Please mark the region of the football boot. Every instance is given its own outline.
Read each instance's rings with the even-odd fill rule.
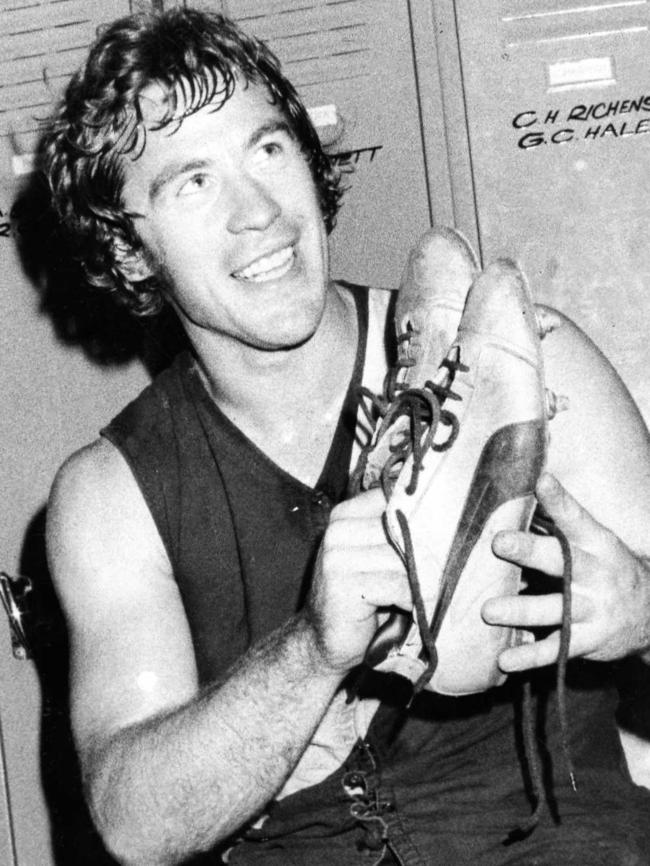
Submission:
[[[411,250],[401,280],[394,313],[397,348],[397,363],[392,375],[387,382],[383,402],[385,407],[393,403],[395,394],[415,383],[423,382],[435,375],[456,335],[469,288],[479,270],[478,260],[470,245],[460,232],[449,227],[437,226],[425,231]],[[407,425],[406,417],[395,417],[391,414],[378,424],[372,441],[365,451],[357,468],[357,488],[369,489],[379,484],[382,474],[390,471],[392,448],[404,435]]]
[[[547,414],[539,324],[524,276],[514,263],[504,258],[492,264],[475,279],[469,291],[456,337],[439,367],[429,375],[428,360],[396,395],[380,426],[380,436],[389,438],[390,457],[380,474],[387,500],[384,519],[387,536],[406,564],[414,605],[412,615],[393,614],[369,646],[366,663],[378,670],[401,674],[411,681],[415,692],[423,687],[443,694],[458,695],[480,692],[502,683],[505,677],[496,664],[499,654],[522,638],[518,630],[485,624],[480,613],[485,599],[520,591],[521,569],[494,556],[490,544],[499,530],[527,530],[535,508],[535,485],[545,462],[547,443]],[[407,338],[401,354],[407,358],[412,349]]]

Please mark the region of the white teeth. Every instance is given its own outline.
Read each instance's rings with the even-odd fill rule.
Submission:
[[[234,277],[252,281],[261,281],[282,276],[289,268],[293,262],[294,256],[294,251],[293,247],[289,246],[277,252],[259,259],[248,266],[238,271],[234,272]]]

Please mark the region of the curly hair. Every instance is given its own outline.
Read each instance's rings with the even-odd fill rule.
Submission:
[[[125,155],[136,159],[145,146],[147,131],[140,105],[141,93],[154,82],[164,93],[166,110],[155,129],[175,124],[209,104],[219,109],[232,94],[238,80],[266,85],[272,101],[280,107],[299,143],[313,177],[327,231],[333,230],[342,192],[339,172],[324,152],[305,108],[291,83],[283,76],[278,59],[263,42],[242,32],[233,22],[218,13],[178,7],[164,12],[143,12],[117,20],[102,32],[90,50],[86,65],[72,77],[42,139],[39,162],[49,182],[54,207],[91,285],[110,291],[136,315],[155,315],[165,303],[156,276],[133,283],[120,272],[118,250],[143,250],[132,219],[122,203]]]

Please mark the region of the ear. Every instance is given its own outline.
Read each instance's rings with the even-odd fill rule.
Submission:
[[[144,249],[135,249],[123,241],[116,241],[114,245],[116,264],[122,275],[129,281],[134,283],[142,281],[152,276],[154,271],[152,266],[149,261]]]

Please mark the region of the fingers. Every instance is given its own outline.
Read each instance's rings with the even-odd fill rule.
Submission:
[[[355,584],[347,587],[347,598],[349,605],[353,603],[351,596],[355,594],[375,612],[378,608],[397,607],[405,611],[411,610],[413,605],[411,594],[407,583],[404,579],[403,573],[393,573],[384,570],[379,576],[376,572],[365,575],[357,574]]]
[[[386,506],[386,499],[381,488],[375,488],[359,493],[359,494],[338,504],[333,510],[331,516],[331,520],[337,520],[362,517],[380,517]]]
[[[567,538],[571,546],[573,557],[601,554],[611,542],[612,534],[594,519],[566,490],[551,474],[543,473],[539,480],[536,491],[540,504]],[[534,569],[556,577],[562,576],[565,564],[559,541],[552,536],[540,536],[530,533],[503,531],[495,536],[492,547],[495,555],[524,567]]]
[[[526,642],[506,650],[499,655],[498,662],[500,669],[507,673],[541,667],[556,664],[559,654],[561,635],[559,629],[555,629],[552,633],[542,639],[531,642]],[[598,637],[588,625],[573,621],[571,627],[568,657],[581,657],[598,659]]]
[[[538,481],[536,492],[539,502],[556,524],[564,533],[571,543],[588,549],[604,533],[609,534],[607,530],[591,516],[589,512],[549,473],[543,473]]]
[[[312,591],[312,600],[329,622],[355,622],[376,615],[376,609],[395,606],[409,611],[412,602],[404,565],[399,555],[387,541],[382,520],[386,502],[381,490],[371,490],[342,503],[334,509],[320,549]]]
[[[563,599],[561,594],[554,593],[546,595],[534,596],[520,595],[495,597],[485,602],[481,611],[482,617],[488,624],[528,628],[533,627],[546,627],[559,626],[562,621],[563,607]],[[591,606],[585,596],[574,594],[571,604],[571,614],[572,624],[587,621],[591,613]]]
[[[555,631],[545,639],[534,642],[525,643],[502,652],[498,659],[499,668],[505,673],[510,673],[537,668],[553,664],[557,661],[560,644],[560,637],[559,632]],[[570,655],[575,653],[575,641],[572,636]]]
[[[343,552],[348,551],[357,553],[361,549],[379,547],[383,546],[390,550],[381,521],[375,518],[366,518],[360,517],[339,521],[331,520],[324,538],[324,546],[329,550],[339,547]]]
[[[378,583],[385,577],[392,582],[397,581],[405,584],[405,572],[403,564],[396,553],[384,543],[384,545],[374,547],[366,546],[358,549],[358,554],[350,548],[345,549],[337,548],[330,550],[324,550],[322,567],[324,572],[329,575],[336,575],[341,583],[346,589],[351,586],[360,585],[360,580]]]
[[[489,625],[514,626],[555,626],[561,622],[562,614],[562,595],[555,594],[544,596],[506,596],[489,599],[482,607],[481,612],[483,618]]]
[[[331,514],[325,538],[325,543],[328,548],[340,546],[345,549],[355,549],[376,546],[387,546],[387,540],[383,527],[381,517],[385,508],[385,499],[381,491],[373,490],[361,494],[336,506]]]
[[[552,537],[537,536],[530,533],[514,531],[501,531],[495,535],[492,545],[493,552],[499,557],[514,563],[522,567],[541,571],[551,576],[561,577],[564,571],[564,559],[559,542],[556,538]]]
[[[381,522],[376,518],[359,517],[340,521],[338,525],[330,525],[324,539],[321,551],[321,570],[346,598],[351,606],[353,596],[360,597],[366,602],[375,606],[397,605],[404,608],[410,608],[410,593],[403,563],[397,552],[387,542]]]
[[[381,610],[395,606],[406,611],[411,609],[411,594],[401,558],[387,541],[381,518],[385,508],[385,500],[381,491],[375,490],[346,501],[334,509],[318,555],[306,609],[322,657],[327,665],[339,671],[349,670],[362,661],[369,643],[379,624]]]
[[[564,558],[559,541],[552,536],[539,536],[529,532],[503,531],[496,534],[491,547],[495,555],[524,567],[543,572],[551,576],[559,577],[563,574],[565,565]],[[579,504],[559,483],[554,477],[547,473],[543,473],[538,482],[536,493],[540,503],[569,540],[577,543],[585,534],[587,521],[593,524],[593,520]]]
[[[565,489],[553,476],[545,472],[537,484],[537,494],[540,503],[566,537],[571,549],[574,581],[581,582],[593,579],[602,563],[610,560],[620,545],[613,533],[593,518]],[[559,540],[553,536],[541,536],[528,532],[504,531],[496,534],[492,546],[495,555],[526,568],[542,572],[554,577],[560,577],[564,574],[565,562]]]

